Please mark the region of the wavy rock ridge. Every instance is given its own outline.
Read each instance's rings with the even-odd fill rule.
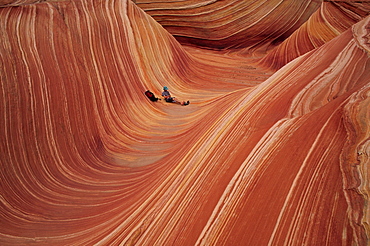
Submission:
[[[0,102],[0,176],[1,180],[0,245],[9,245],[327,245],[367,245],[369,240],[369,133],[370,83],[369,4],[365,2],[335,1],[259,1],[203,1],[153,2],[117,0],[108,1],[75,0],[71,1],[0,1],[0,73],[1,79]],[[142,93],[148,88],[158,95],[165,84],[176,97],[192,101],[185,107],[160,102],[152,103]]]

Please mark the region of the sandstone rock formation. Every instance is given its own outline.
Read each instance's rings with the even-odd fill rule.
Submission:
[[[6,1],[0,1],[0,137],[0,178],[1,184],[0,245],[334,245],[367,245],[369,241],[369,191],[370,115],[369,3],[356,1],[181,1],[175,2],[114,0]],[[149,89],[159,96],[165,84],[174,96],[192,101],[185,107],[160,101],[152,103],[142,93]]]

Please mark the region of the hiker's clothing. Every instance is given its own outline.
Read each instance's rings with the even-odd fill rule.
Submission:
[[[162,94],[163,97],[169,96],[170,98],[171,96],[169,91],[163,91]]]
[[[164,92],[163,90],[162,95],[164,97],[165,101],[171,103],[175,103],[183,105],[183,106],[188,105],[189,105],[189,101],[185,102],[182,102],[176,101],[174,97],[171,97],[171,95],[169,91],[168,92],[168,88],[169,87],[165,86],[163,88]]]
[[[162,96],[165,97],[165,101],[168,102],[174,102],[175,101],[174,98],[172,98],[169,91],[166,90],[162,92]]]

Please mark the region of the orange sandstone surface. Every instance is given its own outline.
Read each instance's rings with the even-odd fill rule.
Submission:
[[[209,1],[159,1],[100,0],[20,1],[0,0],[0,222],[0,245],[368,245],[370,232],[369,224],[370,86],[370,3],[363,1]],[[173,96],[192,102],[188,106],[148,101],[143,92],[148,89],[159,97],[163,86],[168,86]]]

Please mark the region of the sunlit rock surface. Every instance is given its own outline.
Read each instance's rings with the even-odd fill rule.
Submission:
[[[275,68],[279,68],[301,55],[302,55],[311,50],[319,47],[342,33],[351,27],[370,13],[370,2],[352,1],[325,1],[317,11],[311,16],[309,20],[305,23],[283,42],[267,55],[264,60],[265,65]]]
[[[0,102],[0,176],[1,182],[0,245],[337,245],[367,245],[369,241],[369,133],[370,83],[369,6],[367,2],[331,1],[267,1],[250,4],[245,1],[194,1],[164,2],[162,7],[149,2],[75,0],[71,1],[0,1]],[[188,106],[149,101],[142,92],[150,88],[158,97],[165,84],[178,99],[192,101]],[[186,13],[193,16],[202,15],[198,25],[193,25],[195,19],[185,17]],[[181,13],[177,24],[167,15]],[[188,22],[191,29],[182,28]],[[163,15],[161,8],[169,12]]]

